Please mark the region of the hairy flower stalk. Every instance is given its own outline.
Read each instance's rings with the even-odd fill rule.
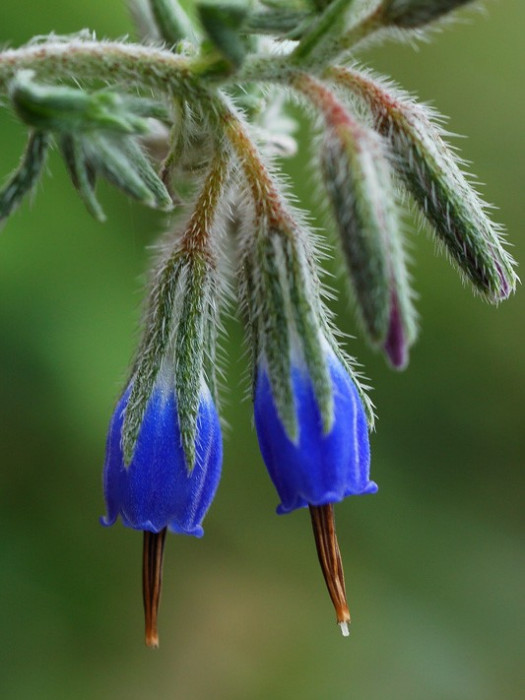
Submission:
[[[95,192],[101,178],[142,204],[165,212],[186,201],[193,202],[191,213],[168,226],[150,282],[142,336],[126,385],[109,423],[103,479],[107,526],[121,519],[124,526],[143,531],[143,592],[147,646],[157,646],[164,545],[167,531],[199,537],[221,475],[222,446],[215,377],[215,348],[221,303],[231,270],[222,259],[221,230],[230,228],[239,304],[244,317],[252,362],[254,422],[262,457],[279,497],[278,514],[308,507],[319,561],[342,633],[347,636],[350,616],[332,506],[349,496],[375,493],[377,486],[370,478],[369,432],[374,420],[372,405],[351,362],[339,347],[322,297],[316,237],[260,153],[285,155],[295,152],[294,121],[282,107],[292,90],[315,115],[322,135],[314,141],[322,182],[319,189],[335,223],[364,337],[396,368],[404,368],[417,331],[404,253],[398,189],[406,189],[461,272],[483,296],[494,303],[506,298],[518,283],[513,261],[504,248],[500,229],[486,216],[485,207],[461,171],[431,113],[391,85],[355,68],[355,53],[370,37],[409,37],[465,5],[469,0],[237,0],[233,3],[162,0],[132,0],[142,43],[97,40],[90,31],[67,37],[41,37],[20,48],[0,51],[0,103],[5,104],[28,129],[28,141],[19,166],[0,189],[0,224],[37,188],[49,149],[57,146],[73,185],[89,212],[98,220],[106,218]]]
[[[80,80],[97,80],[107,78],[114,82],[119,82],[130,87],[151,88],[176,93],[190,95],[195,88],[195,82],[191,75],[190,61],[186,56],[176,55],[167,50],[123,42],[99,41],[79,35],[69,41],[54,40],[0,52],[0,91],[5,92],[9,83],[20,69],[34,69],[40,79],[69,79],[73,76]]]
[[[344,35],[349,23],[355,15],[356,0],[335,0],[324,7],[318,22],[314,22],[302,38],[292,55],[292,60],[306,68],[305,63],[309,64],[319,59],[326,60],[326,55],[332,53],[334,42],[340,35]]]

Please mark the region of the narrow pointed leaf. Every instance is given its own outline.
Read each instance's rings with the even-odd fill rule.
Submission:
[[[200,21],[208,37],[221,54],[236,67],[240,66],[244,59],[246,51],[245,43],[239,32],[247,16],[246,10],[240,6],[232,5],[217,5],[205,3],[199,3],[198,10]]]
[[[64,161],[74,186],[77,190],[85,205],[90,214],[96,219],[101,222],[105,221],[106,217],[96,197],[94,188],[95,180],[95,174],[87,159],[81,137],[70,134],[65,134],[60,141],[60,147]]]
[[[191,40],[195,38],[195,31],[191,21],[185,11],[177,0],[149,0],[152,12],[161,37],[168,43],[174,45],[182,39],[186,39]]]
[[[123,95],[106,90],[89,93],[81,89],[67,86],[41,84],[33,81],[33,71],[25,70],[18,72],[9,87],[9,96],[18,115],[24,122],[38,129],[62,132],[101,130],[126,134],[148,133],[149,125],[144,117],[166,117],[166,111],[164,107],[153,100]]]
[[[166,187],[152,166],[149,160],[136,140],[130,138],[125,141],[125,150],[131,163],[139,176],[148,188],[155,200],[155,204],[156,208],[166,211],[173,209],[173,201]]]
[[[20,204],[26,195],[30,193],[36,184],[42,172],[50,142],[50,137],[48,133],[40,131],[35,131],[30,134],[20,165],[7,182],[0,190],[0,223],[6,219]]]

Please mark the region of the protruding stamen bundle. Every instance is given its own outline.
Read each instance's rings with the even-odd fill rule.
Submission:
[[[329,594],[335,609],[337,622],[340,626],[343,636],[348,636],[348,625],[351,620],[346,595],[343,566],[336,534],[333,508],[332,504],[320,506],[309,505],[310,514],[318,557]]]
[[[157,622],[161,591],[164,546],[167,527],[157,533],[144,531],[143,548],[143,597],[145,617],[145,642],[148,647],[157,648],[159,644]]]

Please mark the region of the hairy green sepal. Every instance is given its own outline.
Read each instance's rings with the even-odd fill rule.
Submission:
[[[8,218],[11,213],[20,205],[25,196],[33,190],[41,175],[50,143],[49,135],[45,132],[39,131],[33,131],[30,135],[19,166],[0,190],[0,223]]]

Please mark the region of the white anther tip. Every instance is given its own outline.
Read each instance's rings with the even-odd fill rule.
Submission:
[[[338,623],[343,637],[348,637],[350,634],[350,630],[348,624],[348,622],[344,621]]]

